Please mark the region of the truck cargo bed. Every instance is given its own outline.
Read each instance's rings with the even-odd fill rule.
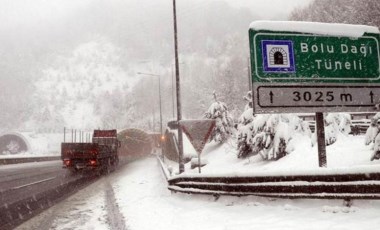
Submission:
[[[112,156],[113,154],[110,146],[100,145],[96,143],[62,143],[61,146],[61,158],[64,159],[76,159],[81,158],[79,159],[95,158],[100,159],[98,158],[103,158]]]

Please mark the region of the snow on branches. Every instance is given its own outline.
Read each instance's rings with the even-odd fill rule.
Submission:
[[[376,113],[374,117],[371,119],[371,123],[369,127],[366,132],[365,137],[365,144],[368,145],[375,142],[375,139],[379,132],[378,121],[380,118],[380,113]]]
[[[228,108],[226,104],[218,100],[215,92],[214,90],[213,95],[215,102],[211,104],[211,105],[208,110],[205,114],[205,118],[210,119],[214,119],[216,120],[216,124],[214,130],[212,131],[210,140],[214,140],[216,142],[223,143],[232,135],[233,131],[233,119],[228,110]]]
[[[324,120],[325,126],[325,141],[326,145],[330,145],[336,142],[340,135],[342,135],[347,136],[351,131],[351,118],[350,114],[346,113],[329,113],[325,116]],[[316,134],[315,132],[313,135],[313,145],[316,144],[317,139]]]
[[[369,127],[366,132],[365,137],[365,144],[367,145],[371,145],[369,144],[373,143],[372,150],[373,148],[373,154],[371,158],[371,161],[375,159],[380,159],[380,128],[378,124],[378,122],[380,118],[380,113],[376,113],[374,117],[371,119],[371,123]]]
[[[311,136],[311,132],[308,123],[303,121],[295,115],[287,114],[266,114],[254,115],[250,104],[251,94],[249,93],[244,98],[248,103],[246,107],[246,111],[240,116],[239,120],[237,138],[238,136],[238,158],[245,158],[254,155],[260,154],[264,159],[271,160],[277,160],[293,151],[289,144],[289,143],[294,133],[300,133],[303,135]]]
[[[244,125],[243,123],[239,123],[238,130],[238,158],[244,158],[253,155],[260,154],[264,159],[271,160],[277,160],[290,153],[292,149],[288,145],[294,133],[301,133],[310,137],[311,133],[308,123],[303,121],[295,115],[287,114],[267,114],[253,115],[252,113],[252,109],[248,109],[241,117],[240,122],[247,116],[246,112],[251,113],[253,118],[252,121]]]

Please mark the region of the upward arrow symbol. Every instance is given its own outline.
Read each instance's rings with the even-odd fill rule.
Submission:
[[[273,104],[273,93],[271,90],[269,94],[270,96],[270,103]]]

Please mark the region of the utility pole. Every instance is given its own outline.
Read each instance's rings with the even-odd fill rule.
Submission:
[[[173,112],[172,119],[176,118],[175,117],[175,103],[174,88],[174,73],[173,64],[171,68],[172,80],[172,91],[171,89],[172,93],[172,114]]]
[[[178,48],[177,29],[176,8],[176,0],[173,0],[173,14],[174,34],[175,58],[175,64],[176,84],[176,89],[177,109],[177,117],[178,135],[178,139],[179,159],[179,173],[183,173],[184,172],[183,151],[183,140],[181,126],[180,128],[179,122],[182,118],[181,109],[180,88],[179,66],[178,53]]]

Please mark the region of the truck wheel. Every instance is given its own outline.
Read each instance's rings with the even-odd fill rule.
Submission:
[[[112,163],[115,167],[116,166],[119,164],[119,158],[116,156],[117,157],[113,157],[112,159]]]
[[[111,163],[111,159],[110,158],[106,158],[108,159],[103,160],[102,165],[102,174],[107,175],[105,174],[109,174],[110,170]]]
[[[119,161],[118,157],[116,156],[117,157],[113,157],[111,161],[111,165],[112,163],[111,167],[111,171],[115,171],[118,165]]]
[[[69,170],[70,174],[75,175],[73,174],[77,174],[79,170],[74,167],[70,167]]]

